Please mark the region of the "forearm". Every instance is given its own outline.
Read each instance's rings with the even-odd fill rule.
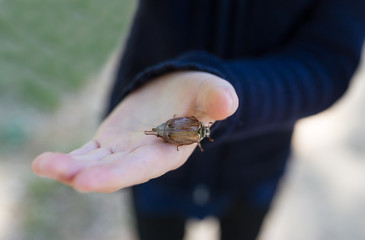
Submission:
[[[336,101],[346,89],[350,79],[356,68],[360,57],[361,47],[364,37],[365,16],[361,13],[365,2],[361,0],[355,0],[350,3],[340,0],[324,0],[318,2],[307,16],[296,25],[295,32],[291,37],[274,48],[256,55],[243,54],[234,58],[226,59],[216,54],[200,51],[186,51],[177,56],[159,61],[138,72],[135,76],[122,76],[119,80],[125,82],[123,88],[119,88],[113,102],[118,102],[137,88],[157,77],[173,71],[186,70],[194,70],[212,73],[226,80],[232,84],[237,92],[240,102],[240,107],[234,116],[213,126],[213,135],[218,139],[231,139],[235,137],[241,138],[243,137],[281,129],[291,129],[298,119],[324,110]],[[136,61],[135,66],[140,62]]]

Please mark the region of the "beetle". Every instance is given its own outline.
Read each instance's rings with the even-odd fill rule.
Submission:
[[[175,114],[174,117],[156,127],[157,128],[152,128],[152,131],[145,131],[145,135],[154,135],[162,138],[166,142],[174,144],[177,144],[177,151],[179,151],[179,146],[192,144],[196,142],[202,152],[204,151],[200,143],[200,141],[206,137],[212,142],[215,141],[210,138],[210,127],[212,123],[211,121],[208,126],[204,126],[204,124],[198,120],[195,116],[185,117],[181,117],[175,118]]]

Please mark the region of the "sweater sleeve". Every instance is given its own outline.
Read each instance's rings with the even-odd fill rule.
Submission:
[[[122,98],[131,91],[142,84],[159,75],[176,70],[195,70],[204,71],[215,74],[227,80],[234,86],[239,98],[239,107],[236,113],[228,119],[216,123],[212,128],[213,137],[219,141],[224,141],[246,137],[272,131],[291,129],[296,120],[320,112],[332,105],[346,90],[350,80],[358,65],[365,32],[365,1],[361,0],[346,1],[342,0],[327,0],[319,2],[304,22],[296,31],[295,35],[281,48],[269,53],[255,57],[246,57],[226,60],[202,51],[192,51],[184,53],[175,58],[159,63],[148,68],[138,74],[120,96]]]

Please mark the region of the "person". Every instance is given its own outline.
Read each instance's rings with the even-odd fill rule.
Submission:
[[[343,95],[359,62],[365,31],[365,1],[361,0],[284,0],[279,2],[270,0],[140,0],[127,43],[122,55],[111,97],[108,115],[91,141],[68,154],[47,152],[40,155],[34,161],[32,167],[37,174],[53,178],[83,192],[112,192],[132,185],[138,228],[141,239],[182,239],[184,234],[184,222],[191,217],[217,216],[221,224],[221,239],[252,239],[256,238],[285,168],[290,151],[291,138],[295,122],[299,119],[325,110]],[[182,146],[176,151],[176,145],[166,143],[161,139],[143,133],[175,116],[194,116],[205,124],[212,122],[211,136],[216,142],[202,142],[204,153],[196,148],[196,144]]]

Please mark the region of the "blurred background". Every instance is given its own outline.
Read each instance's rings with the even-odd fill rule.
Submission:
[[[0,5],[0,239],[10,240],[31,239],[43,240],[78,239],[131,240],[136,239],[133,227],[133,216],[129,206],[129,191],[125,190],[111,194],[81,194],[68,187],[54,181],[36,176],[30,171],[31,160],[42,151],[53,151],[66,152],[78,147],[93,136],[95,130],[101,120],[114,70],[134,13],[136,0],[110,0],[106,1],[92,0],[64,1],[48,0],[19,1],[1,0]],[[264,240],[319,239],[365,239],[365,65],[363,61],[345,96],[327,111],[299,122],[294,135],[292,160],[288,168],[288,173],[283,180],[272,210],[266,220],[260,239]],[[215,240],[219,230],[214,219],[209,218],[201,222],[189,221],[186,240]]]

